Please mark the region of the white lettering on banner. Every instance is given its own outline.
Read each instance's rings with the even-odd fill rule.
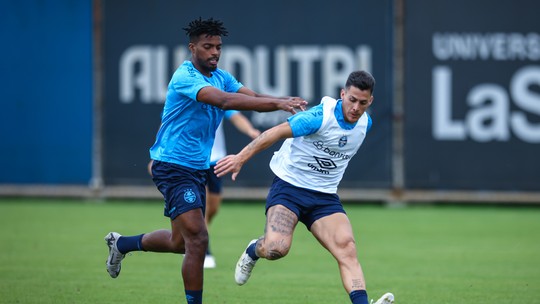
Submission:
[[[297,82],[297,95],[303,97],[311,103],[318,102],[314,85],[315,70],[316,64],[321,63],[321,73],[322,95],[328,95],[333,96],[342,86],[351,70],[358,69],[371,70],[372,55],[370,46],[358,46],[355,54],[349,47],[336,45],[324,46],[277,46],[272,60],[269,48],[265,46],[256,46],[252,55],[248,48],[240,46],[225,46],[219,66],[228,71],[235,71],[234,75],[241,75],[242,83],[248,87],[262,93],[278,96],[288,96],[293,94],[291,74],[292,64],[296,64],[298,73]],[[255,126],[265,128],[270,127],[285,121],[290,114],[285,112],[278,111],[274,112],[252,112],[251,121]],[[269,62],[274,62],[273,68],[274,73],[269,72],[273,69]],[[270,75],[274,75],[272,80]]]
[[[467,113],[464,121],[453,118],[452,111],[452,70],[447,66],[436,66],[433,70],[432,78],[433,84],[433,137],[438,140],[465,140],[468,136],[473,140],[480,142],[495,141],[508,141],[510,137],[510,128],[520,140],[531,143],[540,143],[540,123],[531,123],[527,118],[526,112],[540,116],[540,93],[533,91],[531,87],[540,87],[540,66],[526,66],[518,70],[513,76],[510,82],[510,94],[516,105],[524,111],[515,111],[510,114],[510,99],[504,87],[494,84],[479,84],[473,87],[467,96],[467,104],[471,107]]]
[[[488,33],[484,34],[476,33],[435,33],[433,36],[433,42],[432,47],[435,58],[442,61],[449,60],[494,60],[498,61],[513,60],[529,60],[533,61],[540,60],[540,35],[536,33],[520,34],[522,33]]]
[[[135,98],[135,92],[139,89],[141,102],[146,103],[151,103],[157,99],[165,99],[166,90],[164,89],[163,82],[166,86],[167,68],[168,63],[166,46],[132,46],[126,50],[120,58],[119,69],[119,98],[122,103],[131,103]]]
[[[344,83],[350,71],[357,69],[371,71],[372,63],[372,52],[369,46],[361,45],[354,50],[347,46],[337,45],[321,46],[317,45],[291,46],[278,46],[273,50],[267,46],[258,46],[251,50],[245,47],[237,45],[225,46],[220,61],[220,67],[235,74],[246,86],[258,92],[279,96],[293,95],[293,82],[298,85],[294,94],[302,97],[311,102],[318,102],[315,90],[314,79],[316,64],[320,65],[320,79],[322,95],[335,95]],[[164,103],[171,67],[175,68],[188,58],[187,48],[183,46],[176,47],[173,51],[173,60],[169,61],[169,53],[166,46],[138,45],[127,48],[121,56],[119,64],[119,98],[122,103],[128,104],[138,100],[144,103]],[[282,122],[282,115],[273,113],[254,113],[255,116],[277,116],[275,117],[252,117],[252,119],[260,122],[259,126],[270,126],[269,122],[278,120]],[[291,80],[293,67],[297,70],[295,81]]]
[[[433,107],[432,118],[432,133],[434,138],[438,140],[448,140],[463,141],[470,139],[478,142],[501,141],[509,141],[512,134],[520,140],[530,143],[540,143],[540,124],[538,119],[532,120],[534,115],[540,116],[540,94],[538,90],[540,83],[540,65],[525,65],[518,69],[512,76],[508,89],[498,84],[488,83],[478,83],[471,88],[466,97],[466,102],[469,107],[464,119],[459,119],[453,115],[453,104],[460,101],[453,100],[452,71],[450,63],[434,66],[432,72],[432,103]],[[432,39],[432,51],[435,58],[441,61],[461,60],[473,62],[478,61],[491,61],[496,64],[501,61],[540,61],[540,34],[532,32],[527,34],[515,33],[498,33],[434,33]],[[511,111],[512,101],[521,110]]]
[[[312,75],[315,75],[314,66],[313,62],[315,62],[321,58],[321,49],[316,47],[310,46],[298,46],[290,50],[290,58],[298,63],[299,74],[304,76],[299,79],[298,88],[298,95],[310,100],[314,98],[313,94],[314,90],[314,85],[315,80]]]
[[[133,46],[126,50],[120,60],[119,96],[121,102],[128,103],[132,101],[135,97],[135,89],[139,87],[141,101],[146,102],[150,101],[151,97],[150,83],[151,77],[150,71],[151,65],[151,59],[152,52],[150,47],[140,46]],[[135,72],[137,64],[139,68],[139,72]]]
[[[466,136],[464,126],[460,121],[452,121],[452,93],[451,89],[452,85],[451,80],[451,70],[447,67],[435,67],[433,71],[433,87],[432,94],[433,108],[432,112],[433,130],[433,137],[440,140],[464,140]]]
[[[540,94],[537,89],[536,92],[528,89],[533,86],[539,89],[540,85],[540,66],[528,66],[519,70],[514,76],[510,85],[510,91],[517,105],[531,113],[533,113],[540,116]],[[524,141],[534,143],[540,143],[540,123],[533,124],[529,122],[524,112],[514,112],[511,118],[511,122],[516,136]]]

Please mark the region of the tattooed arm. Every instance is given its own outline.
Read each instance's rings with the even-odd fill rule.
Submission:
[[[292,130],[288,122],[286,122],[267,130],[257,137],[245,147],[237,154],[229,155],[218,161],[215,167],[215,174],[219,177],[221,177],[228,173],[232,173],[232,180],[235,180],[243,165],[247,161],[256,154],[269,147],[279,140],[293,137]]]

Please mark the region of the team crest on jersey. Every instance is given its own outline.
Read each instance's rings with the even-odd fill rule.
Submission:
[[[187,69],[190,76],[191,77],[195,77],[196,75],[195,69],[192,67],[188,67]]]
[[[184,193],[184,199],[187,203],[191,204],[195,202],[196,200],[196,196],[193,190],[191,189],[186,189]]]
[[[347,136],[343,135],[345,136],[343,136],[340,138],[338,143],[339,147],[343,147],[347,144],[348,138],[347,140]]]

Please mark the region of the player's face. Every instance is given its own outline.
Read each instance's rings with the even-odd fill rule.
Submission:
[[[212,71],[216,71],[221,52],[222,45],[222,41],[220,36],[207,36],[204,34],[199,37],[198,42],[190,43],[189,47],[192,54],[192,61],[195,67],[203,74],[210,77]]]
[[[373,98],[369,90],[362,90],[351,85],[348,89],[341,89],[342,108],[345,121],[352,123],[357,122],[358,120],[364,113],[369,107],[372,104]]]

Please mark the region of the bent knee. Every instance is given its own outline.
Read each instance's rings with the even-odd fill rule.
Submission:
[[[340,255],[348,257],[357,255],[357,252],[356,243],[353,238],[349,238],[341,240],[340,241],[336,243],[336,250],[339,251]]]
[[[272,246],[266,250],[266,259],[271,260],[276,260],[282,258],[287,255],[290,249],[290,246],[286,246],[285,244],[281,243],[280,242],[279,246]]]
[[[339,238],[336,238],[335,242],[336,246],[342,249],[347,250],[355,250],[356,248],[356,243],[353,237],[343,237]]]
[[[266,259],[271,260],[277,260],[287,255],[288,251],[289,250],[269,250],[266,255]]]
[[[287,255],[290,249],[291,245],[290,240],[280,239],[275,240],[263,239],[263,241],[259,240],[258,245],[259,253],[261,253],[266,259],[271,260],[276,260],[282,258]]]
[[[170,244],[172,253],[178,253],[183,254],[186,252],[186,248],[190,247],[189,248],[190,251],[206,251],[208,244],[209,239],[207,234],[202,234],[198,236],[190,238],[182,239],[183,238],[176,239],[172,239]]]

